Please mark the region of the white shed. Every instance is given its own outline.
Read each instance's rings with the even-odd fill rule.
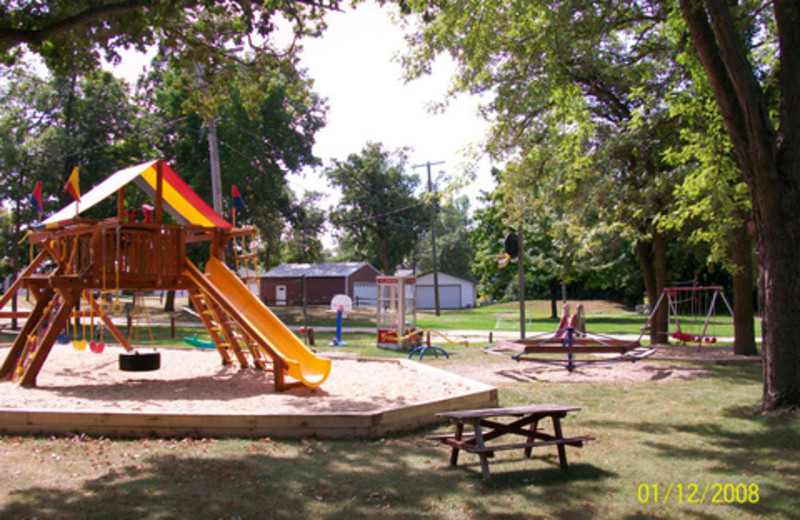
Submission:
[[[438,277],[440,309],[451,309],[470,308],[475,306],[476,299],[475,294],[475,283],[440,271]],[[433,272],[417,277],[417,309],[434,309],[435,305]]]

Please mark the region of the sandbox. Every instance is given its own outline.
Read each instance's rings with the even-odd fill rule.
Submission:
[[[391,359],[362,359],[336,353],[328,354],[333,364],[331,375],[322,386],[314,389],[300,386],[276,393],[269,373],[236,365],[221,365],[219,355],[214,351],[160,348],[162,369],[150,372],[122,372],[118,368],[119,347],[107,347],[102,354],[75,350],[69,345],[55,345],[34,387],[21,387],[9,382],[0,382],[0,432],[59,434],[80,433],[118,437],[171,436],[213,437],[376,437],[392,432],[405,431],[436,422],[435,413],[459,409],[498,406],[496,387],[412,361]],[[0,348],[0,359],[8,349]]]

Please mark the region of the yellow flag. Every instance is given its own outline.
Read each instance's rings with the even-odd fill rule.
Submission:
[[[79,171],[77,165],[72,171],[66,185],[65,184],[64,191],[65,191],[72,195],[75,200],[79,202],[81,201],[79,182]]]

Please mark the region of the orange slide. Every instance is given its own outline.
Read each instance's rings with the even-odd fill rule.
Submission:
[[[187,259],[186,274],[205,290],[211,292],[213,298],[228,300],[237,311],[235,319],[246,321],[257,334],[256,341],[261,344],[265,344],[288,365],[286,374],[309,387],[317,387],[327,379],[331,369],[331,360],[319,357],[306,347],[266,305],[248,289],[240,279],[218,259],[211,258],[206,265],[205,275]]]

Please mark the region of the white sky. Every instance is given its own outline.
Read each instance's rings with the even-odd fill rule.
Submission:
[[[489,127],[477,114],[478,98],[462,96],[451,102],[443,113],[433,114],[427,109],[431,103],[443,101],[453,70],[453,63],[441,58],[434,68],[433,74],[407,84],[402,79],[402,69],[398,58],[405,48],[402,29],[391,21],[390,12],[372,3],[366,3],[344,13],[328,13],[328,28],[321,38],[304,41],[300,62],[314,82],[314,90],[328,101],[327,125],[316,134],[315,154],[323,160],[323,168],[290,177],[290,183],[300,197],[305,189],[330,193],[322,170],[331,164],[331,159],[345,160],[349,154],[360,152],[368,141],[382,143],[386,151],[410,146],[408,166],[444,161],[442,165],[432,166],[434,178],[442,172],[447,180],[460,177],[469,159],[467,148],[480,145]],[[484,159],[475,167],[476,181],[461,191],[474,198],[480,191],[493,189],[488,160]],[[147,61],[141,56],[126,53],[120,66],[111,70],[131,82],[135,81]],[[426,168],[416,168],[416,172],[426,181]],[[323,205],[335,204],[336,195],[332,194]]]
[[[433,74],[407,84],[402,79],[402,67],[398,59],[405,47],[402,29],[393,23],[387,10],[370,3],[360,5],[355,11],[332,13],[328,19],[329,26],[322,38],[305,42],[301,62],[315,81],[314,90],[328,99],[329,108],[326,127],[318,132],[315,153],[328,165],[333,158],[343,160],[350,154],[360,152],[369,141],[382,143],[387,151],[410,146],[409,166],[444,161],[443,165],[432,166],[432,174],[443,172],[447,178],[459,177],[469,159],[466,148],[481,143],[489,126],[477,115],[478,99],[463,96],[452,101],[444,113],[434,114],[427,109],[431,103],[443,101],[454,68],[450,61],[443,59],[436,63]],[[478,178],[469,192],[478,193],[476,188],[488,190],[492,188],[488,162],[484,161],[477,168]],[[293,186],[319,185],[315,175],[308,175],[308,180],[294,179]],[[425,167],[416,170],[425,181]]]

